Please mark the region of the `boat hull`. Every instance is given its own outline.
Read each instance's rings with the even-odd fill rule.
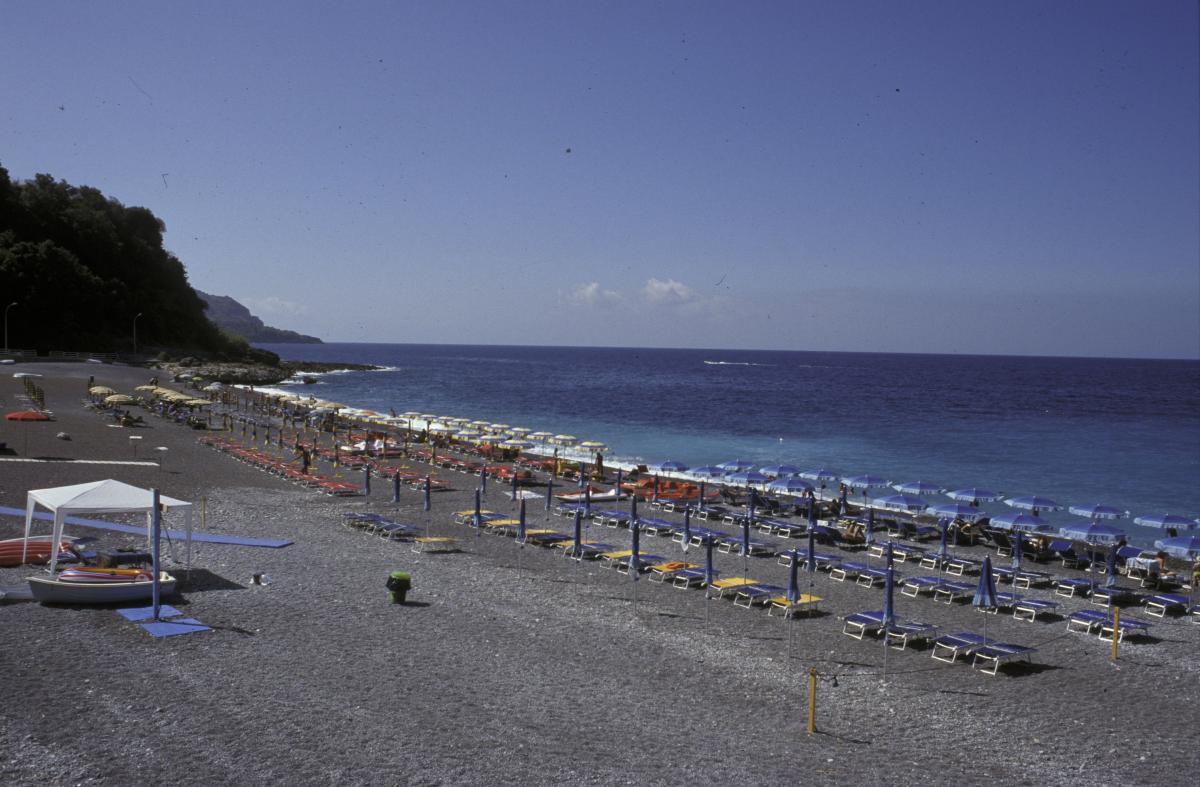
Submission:
[[[63,581],[47,577],[29,577],[28,582],[34,599],[43,603],[94,604],[107,604],[133,601],[150,600],[153,594],[153,581],[122,582],[118,581],[87,582],[77,581]],[[175,592],[177,579],[164,571],[160,576],[160,597],[167,597]]]
[[[0,567],[14,567],[22,564],[22,553],[26,554],[25,564],[44,564],[48,562],[51,554],[51,538],[47,536],[34,536],[29,539],[27,551],[25,551],[23,538],[0,540]],[[71,539],[63,539],[60,543],[60,555],[66,552]]]

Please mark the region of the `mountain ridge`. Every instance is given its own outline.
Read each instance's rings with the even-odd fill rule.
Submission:
[[[230,296],[214,295],[195,289],[196,294],[207,304],[206,314],[210,321],[222,329],[239,336],[252,343],[303,343],[307,344],[324,343],[320,338],[301,334],[294,331],[267,326],[261,319],[251,313],[248,308]]]

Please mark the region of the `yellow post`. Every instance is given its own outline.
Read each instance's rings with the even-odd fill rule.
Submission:
[[[1119,624],[1120,611],[1119,607],[1113,607],[1113,624],[1112,639],[1111,660],[1115,662],[1118,658]]]
[[[816,688],[817,672],[814,666],[810,669],[808,685],[809,691],[809,696],[807,726],[807,732],[811,734],[816,732],[815,718],[816,702]]]

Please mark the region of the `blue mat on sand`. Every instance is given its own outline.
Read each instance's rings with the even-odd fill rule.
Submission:
[[[281,539],[263,539],[193,532],[192,537],[193,542],[257,547],[278,548],[291,545],[293,541]],[[136,526],[68,516],[64,521],[68,524],[96,528],[125,533],[144,534],[146,531],[144,526]],[[0,514],[24,518],[26,512],[22,509],[0,506]],[[186,532],[174,530],[163,530],[164,536],[171,539],[182,540],[186,538]],[[45,512],[35,512],[34,518],[39,520],[53,521],[53,516]]]

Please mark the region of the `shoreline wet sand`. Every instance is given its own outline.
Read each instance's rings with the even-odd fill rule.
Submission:
[[[433,494],[433,531],[461,538],[461,553],[416,555],[404,542],[391,542],[342,526],[344,511],[372,511],[424,526],[420,493],[406,488],[398,507],[380,478],[370,497],[329,497],[261,472],[199,443],[204,433],[146,414],[147,428],[125,429],[83,406],[88,375],[124,393],[148,380],[147,370],[92,364],[23,364],[3,367],[0,392],[6,411],[17,408],[21,385],[11,372],[35,371],[57,421],[46,424],[0,423],[14,456],[123,461],[150,457],[163,466],[0,461],[0,505],[23,509],[27,490],[112,478],[206,505],[206,532],[294,540],[282,550],[201,544],[194,547],[193,570],[173,604],[214,631],[156,641],[108,608],[47,607],[27,601],[0,605],[4,644],[0,658],[11,692],[0,713],[0,780],[6,784],[255,783],[343,784],[718,783],[1036,783],[1187,784],[1194,780],[1200,703],[1200,627],[1183,618],[1151,619],[1150,638],[1123,643],[1115,665],[1107,641],[1067,631],[1064,620],[1029,623],[955,604],[896,596],[896,614],[1005,641],[1038,647],[1031,668],[1004,669],[997,677],[931,659],[927,649],[891,650],[843,635],[840,615],[882,608],[882,591],[800,574],[801,590],[823,597],[821,616],[785,620],[685,591],[562,558],[560,551],[525,546],[451,523],[451,512],[471,508],[476,478],[437,469],[454,489]],[[414,583],[407,605],[390,605],[384,583],[392,570],[410,570]],[[763,581],[786,586],[788,570],[770,558],[749,558],[749,572]],[[808,671],[818,670],[817,735],[805,733]],[[586,537],[628,546],[629,532],[592,525]],[[642,536],[644,553],[680,555],[669,539]],[[507,512],[507,488],[492,482],[484,506]],[[38,568],[0,569],[0,586],[15,586]],[[743,557],[718,553],[717,569],[740,575]],[[19,536],[22,520],[2,515],[0,537]],[[69,527],[73,535],[99,535],[107,546],[121,541],[107,532]],[[1066,611],[1096,607],[1081,599],[1059,599]],[[552,516],[548,526],[569,533],[572,521]],[[538,505],[529,506],[530,526],[546,521]],[[932,573],[901,562],[901,576]],[[250,585],[254,573],[269,574],[270,585]]]

